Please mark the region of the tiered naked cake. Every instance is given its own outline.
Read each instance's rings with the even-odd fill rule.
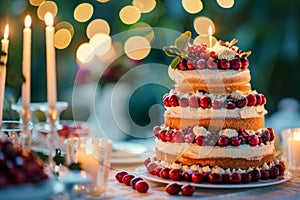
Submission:
[[[167,55],[175,57],[170,67],[174,68],[174,76],[175,88],[163,97],[163,103],[166,109],[164,116],[165,120],[163,125],[154,127],[153,131],[156,138],[156,156],[145,161],[148,171],[152,174],[175,180],[188,180],[188,173],[191,177],[194,172],[204,177],[193,182],[208,181],[212,183],[244,183],[261,179],[275,178],[284,174],[284,164],[275,159],[274,132],[272,128],[264,128],[264,116],[267,112],[264,107],[266,100],[265,96],[251,89],[250,79],[249,62],[247,58],[251,53],[242,51],[236,46],[237,40],[226,42],[218,41],[212,48],[208,48],[205,44],[193,45],[189,43],[191,36],[190,32],[186,32],[175,41],[175,45],[164,49]],[[172,171],[178,171],[175,179]]]

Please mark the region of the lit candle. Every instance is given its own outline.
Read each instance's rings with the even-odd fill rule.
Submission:
[[[208,30],[209,42],[209,46],[207,47],[211,48],[212,46],[212,27],[210,24]]]
[[[31,80],[30,82],[31,75],[30,77],[31,65],[31,27],[30,29],[31,23],[31,18],[28,14],[25,19],[25,27],[23,30],[23,57],[22,68],[23,76],[25,80],[22,85],[22,105],[24,110],[29,110],[30,98],[30,86]]]
[[[56,68],[55,55],[54,36],[54,32],[55,30],[53,26],[53,15],[49,12],[45,14],[46,32],[46,55],[47,75],[47,99],[49,107],[49,109],[54,110],[56,107],[57,94],[56,77]]]
[[[300,132],[294,132],[290,138],[289,136],[288,143],[288,153],[289,157],[288,161],[289,163],[289,167],[293,169],[300,169]]]
[[[9,28],[8,23],[5,27],[4,36],[2,40],[1,39],[2,48],[2,52],[6,54],[5,55],[1,55],[0,75],[0,122],[2,125],[3,113],[4,95],[5,88],[6,74],[6,66],[8,55],[8,50],[9,42],[8,38],[9,32]]]

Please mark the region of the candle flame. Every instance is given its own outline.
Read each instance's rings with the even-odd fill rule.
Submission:
[[[4,39],[8,39],[9,31],[9,26],[10,25],[6,24],[4,34]]]
[[[209,36],[212,36],[212,27],[213,26],[209,25],[208,32]]]
[[[294,139],[300,141],[300,132],[295,132],[294,135]]]
[[[28,14],[25,18],[25,27],[28,28],[31,26],[31,21],[32,21],[30,16]]]
[[[47,26],[52,26],[53,24],[53,15],[49,12],[48,11],[45,15],[45,22]]]

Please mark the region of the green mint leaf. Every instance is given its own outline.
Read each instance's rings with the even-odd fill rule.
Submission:
[[[186,58],[188,51],[187,49],[188,45],[188,44],[191,38],[191,33],[190,31],[186,31],[186,32],[179,36],[175,41],[175,45],[181,52],[184,58],[185,56]]]
[[[169,47],[164,47],[163,50],[167,56],[171,57],[176,56],[182,55],[181,54],[181,53],[179,49],[178,50],[176,46],[171,46]]]
[[[172,69],[176,69],[177,66],[181,59],[178,55],[177,57],[175,57],[172,61],[170,65]]]

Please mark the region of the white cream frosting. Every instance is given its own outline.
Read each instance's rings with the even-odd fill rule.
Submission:
[[[259,106],[245,107],[242,109],[237,108],[233,109],[224,109],[226,108],[219,109],[215,109],[211,108],[207,109],[202,109],[201,107],[197,108],[185,107],[166,107],[165,116],[176,118],[195,119],[200,119],[219,118],[217,119],[224,118],[241,118],[243,119],[259,117],[263,115],[267,114],[267,112],[264,107],[263,105]]]
[[[252,147],[248,145],[241,145],[238,147],[229,146],[227,147],[220,147],[214,146],[216,147],[206,146],[198,146],[197,144],[179,143],[175,143],[163,142],[157,139],[156,140],[156,147],[159,151],[177,156],[181,156],[183,155],[190,158],[194,159],[209,158],[243,158],[249,160],[259,160],[262,156],[275,153],[274,142],[275,141],[269,142],[265,145]]]

